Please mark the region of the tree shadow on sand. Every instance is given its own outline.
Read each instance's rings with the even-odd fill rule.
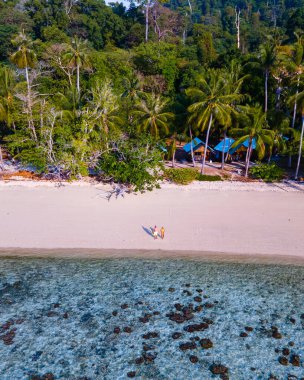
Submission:
[[[153,233],[153,228],[151,227],[148,228],[144,226],[142,226],[142,229],[150,236],[154,238]]]

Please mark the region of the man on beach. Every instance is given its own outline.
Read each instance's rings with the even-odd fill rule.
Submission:
[[[153,230],[153,235],[155,241],[158,237],[158,230],[156,224]]]

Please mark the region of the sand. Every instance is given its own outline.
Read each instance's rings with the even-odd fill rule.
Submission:
[[[304,239],[303,235],[304,217],[304,189],[284,185],[265,187],[261,185],[240,187],[239,191],[237,185],[219,184],[215,188],[210,184],[194,184],[189,187],[179,187],[165,184],[162,189],[142,194],[131,194],[119,199],[112,198],[109,202],[104,198],[104,189],[101,185],[80,184],[57,187],[53,184],[2,182],[0,186],[0,245],[1,253],[14,252],[14,248],[37,249],[65,249],[70,248],[89,249],[116,250],[124,252],[146,252],[158,250],[191,252],[195,255],[204,255],[203,252],[237,255],[282,255],[304,259]],[[166,232],[165,240],[154,241],[148,230],[156,224],[160,227],[164,225]]]

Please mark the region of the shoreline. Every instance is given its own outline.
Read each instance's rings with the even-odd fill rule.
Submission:
[[[166,190],[178,189],[186,191],[201,190],[228,191],[243,191],[270,192],[303,192],[304,195],[304,182],[300,182],[292,180],[284,180],[280,182],[267,183],[259,180],[252,180],[247,182],[235,180],[224,180],[222,181],[194,181],[187,185],[180,185],[168,182],[161,182],[160,185],[161,189]],[[37,180],[24,180],[20,179],[0,180],[0,191],[9,188],[23,188],[27,189],[54,188],[58,189],[69,188],[92,188],[94,189],[108,191],[112,189],[110,184],[99,182],[88,178],[88,179],[69,181]]]
[[[127,249],[123,250],[115,249],[69,248],[70,249],[54,248],[50,249],[28,248],[0,248],[0,259],[14,259],[18,258],[31,259],[64,259],[89,260],[124,259],[165,260],[169,259],[174,260],[185,260],[207,262],[249,264],[264,265],[281,265],[304,266],[304,256],[295,256],[275,254],[274,255],[266,254],[251,254],[247,253],[241,254],[235,254],[223,252],[186,251],[143,250],[133,250]]]

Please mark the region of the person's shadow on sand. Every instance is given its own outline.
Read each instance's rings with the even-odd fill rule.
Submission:
[[[153,229],[152,227],[148,228],[144,226],[142,226],[142,229],[150,236],[154,238],[153,233]]]

